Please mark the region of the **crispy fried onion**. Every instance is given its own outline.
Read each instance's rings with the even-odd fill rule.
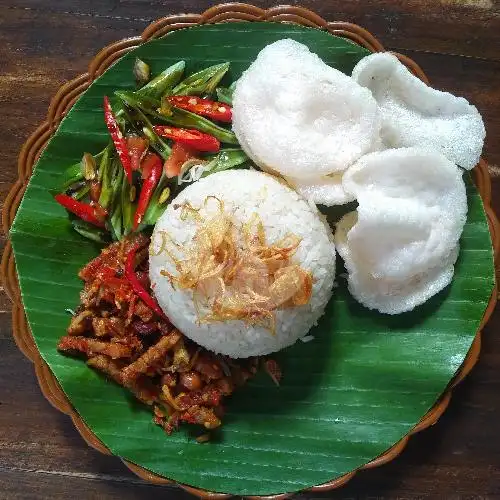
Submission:
[[[200,323],[235,320],[241,320],[251,325],[261,325],[275,334],[275,310],[308,304],[311,297],[313,278],[311,273],[291,261],[302,239],[293,234],[288,234],[282,239],[273,243],[267,243],[265,229],[259,216],[255,214],[245,224],[236,224],[232,215],[224,209],[223,201],[213,196],[205,198],[204,209],[213,202],[217,203],[216,210],[206,211],[211,214],[203,217],[201,208],[195,208],[188,203],[178,206],[181,220],[192,220],[198,226],[191,247],[181,247],[165,232],[160,233],[159,253],[165,253],[175,266],[176,274],[163,269],[161,273],[176,287],[193,290],[193,298]]]

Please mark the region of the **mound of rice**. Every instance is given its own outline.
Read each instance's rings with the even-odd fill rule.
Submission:
[[[196,343],[214,352],[238,358],[262,355],[277,351],[294,343],[300,338],[304,337],[321,316],[332,294],[335,271],[335,249],[330,228],[321,218],[319,212],[292,190],[268,174],[247,170],[223,172],[211,175],[187,187],[169,206],[157,223],[152,237],[150,263],[150,279],[158,302],[175,327]],[[312,296],[306,305],[278,309],[275,313],[275,333],[260,325],[251,325],[240,320],[201,322],[193,300],[193,290],[181,289],[160,273],[163,269],[175,276],[176,267],[168,256],[161,251],[162,234],[167,233],[177,248],[191,248],[198,226],[194,218],[182,217],[180,207],[188,202],[194,207],[201,207],[199,215],[210,216],[218,204],[205,204],[208,196],[224,201],[224,212],[230,213],[235,224],[246,224],[256,213],[263,225],[267,241],[273,243],[292,233],[302,239],[291,261],[313,274]]]

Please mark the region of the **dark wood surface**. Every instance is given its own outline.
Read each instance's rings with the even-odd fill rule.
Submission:
[[[16,177],[16,158],[21,145],[45,115],[50,98],[62,83],[85,71],[88,62],[100,48],[117,39],[138,34],[155,18],[177,12],[200,12],[212,4],[207,0],[0,0],[0,105],[2,120],[0,139],[0,188],[2,201]],[[0,498],[38,499],[73,498],[91,499],[190,498],[188,494],[177,489],[146,484],[129,472],[118,459],[101,455],[83,442],[69,419],[51,407],[40,392],[31,365],[16,348],[11,335],[10,303],[3,293],[0,300]],[[488,134],[484,154],[490,165],[496,210],[500,212],[500,1],[495,0],[305,0],[299,3],[313,9],[327,19],[351,21],[366,27],[389,48],[407,54],[419,63],[436,87],[464,96],[477,106],[484,117]],[[456,392],[449,409],[434,427],[413,438],[403,455],[389,465],[360,474],[343,489],[325,494],[304,495],[300,498],[500,498],[500,441],[497,428],[500,411],[500,314],[497,310],[484,332],[480,363]],[[258,6],[269,7],[275,2],[255,1]]]

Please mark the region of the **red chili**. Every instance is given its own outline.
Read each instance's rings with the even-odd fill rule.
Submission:
[[[188,146],[198,151],[209,152],[217,152],[220,148],[220,141],[214,137],[208,134],[206,134],[194,129],[177,128],[168,126],[154,126],[154,131],[159,135],[173,140],[177,142]]]
[[[127,137],[127,146],[129,153],[131,161],[131,167],[132,171],[139,170],[142,158],[148,147],[148,142],[144,139],[137,136],[131,135]]]
[[[101,192],[102,187],[100,182],[96,180],[95,180],[90,183],[90,188],[89,195],[91,200],[96,203],[98,202]]]
[[[144,181],[141,189],[137,207],[134,217],[133,225],[133,229],[136,230],[141,222],[145,213],[154,190],[158,183],[162,173],[163,164],[160,158],[154,154],[149,154],[146,158],[142,167],[144,172],[149,172],[149,174]]]
[[[188,160],[192,158],[196,158],[194,150],[188,146],[177,142],[174,142],[170,156],[167,159],[164,164],[165,173],[168,178],[172,178],[179,175],[181,170],[182,165]]]
[[[231,107],[223,103],[200,98],[196,96],[172,96],[167,98],[169,103],[174,106],[218,121],[229,123],[232,121],[232,111]]]
[[[275,360],[269,359],[265,361],[264,366],[265,370],[269,375],[277,386],[279,386],[282,377],[282,373],[280,368],[278,364]]]
[[[104,112],[105,122],[110,134],[123,167],[128,180],[131,185],[132,182],[132,167],[127,142],[123,136],[111,107],[108,96],[104,96]]]
[[[103,219],[107,213],[102,207],[85,203],[77,200],[65,194],[57,194],[55,199],[58,203],[81,219],[89,223],[99,227],[105,227]]]
[[[104,221],[108,215],[108,211],[96,202],[92,201],[91,200],[90,205],[94,210],[97,219]]]
[[[153,311],[159,316],[165,319],[167,319],[165,315],[153,297],[146,291],[137,278],[135,272],[135,259],[137,248],[137,246],[133,246],[127,255],[125,266],[125,275],[137,296]]]

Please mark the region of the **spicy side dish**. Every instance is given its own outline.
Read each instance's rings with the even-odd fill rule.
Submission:
[[[170,433],[183,422],[213,429],[222,424],[224,400],[262,368],[279,384],[281,369],[269,355],[302,340],[314,340],[309,332],[322,316],[336,286],[336,248],[345,264],[348,290],[361,305],[384,314],[402,314],[424,303],[451,283],[468,209],[463,173],[478,161],[484,140],[484,125],[476,108],[463,99],[428,87],[389,53],[363,57],[350,77],[330,67],[303,45],[292,40],[282,40],[265,47],[237,82],[221,87],[230,63],[221,63],[183,78],[184,62],[177,63],[152,79],[147,63],[136,59],[134,73],[139,87],[133,91],[117,91],[111,99],[104,97],[103,116],[111,142],[98,154],[85,153],[80,163],[67,169],[55,200],[69,211],[74,229],[83,236],[107,246],[79,272],[84,284],[80,304],[57,348],[65,354],[85,357],[88,365],[131,391],[137,399],[151,407],[155,422]],[[341,218],[333,229],[318,208],[356,201],[358,207]]]
[[[279,368],[273,360],[250,358],[236,361],[224,356],[218,356],[195,344],[173,327],[153,301],[149,284],[148,269],[148,252],[149,238],[140,233],[112,244],[80,271],[79,276],[84,282],[80,305],[75,312],[65,336],[60,339],[58,348],[61,352],[85,355],[89,366],[101,372],[130,391],[138,400],[152,408],[155,423],[162,426],[169,434],[183,422],[200,425],[208,429],[219,427],[223,414],[223,399],[255,374],[260,363],[278,384],[280,376]]]

